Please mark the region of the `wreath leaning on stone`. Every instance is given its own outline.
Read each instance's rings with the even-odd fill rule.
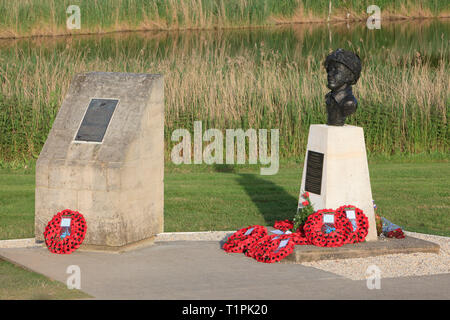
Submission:
[[[69,254],[78,249],[84,240],[87,229],[86,221],[81,213],[67,209],[55,214],[47,225],[44,232],[45,243],[50,252],[60,254]],[[60,226],[63,218],[70,218],[70,227],[66,229]]]
[[[306,236],[311,244],[322,247],[339,247],[348,241],[349,232],[352,230],[352,225],[346,216],[336,214],[336,211],[331,209],[322,209],[310,215],[309,216],[303,228]],[[334,220],[333,227],[328,227],[323,221],[323,215],[325,214],[334,215]]]
[[[355,219],[351,219],[350,221],[352,225],[351,229],[349,231],[348,237],[345,241],[344,244],[350,243],[363,242],[367,236],[368,232],[369,225],[367,216],[363,212],[362,210],[352,205],[346,205],[339,207],[336,211],[336,215],[340,215],[346,218],[348,218],[346,211],[354,211]]]

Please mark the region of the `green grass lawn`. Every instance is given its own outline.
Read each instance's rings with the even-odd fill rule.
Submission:
[[[271,176],[260,176],[258,168],[250,166],[237,167],[221,166],[176,166],[170,164],[165,173],[165,231],[233,230],[252,224],[271,225],[277,219],[292,218],[295,212],[301,177],[302,163],[283,164],[278,174]],[[373,196],[378,206],[381,215],[410,231],[450,236],[450,190],[449,185],[450,167],[447,161],[424,161],[408,163],[402,162],[372,161],[369,165]],[[34,236],[34,169],[13,170],[9,169],[0,169],[0,239],[25,238]],[[68,289],[64,284],[15,266],[5,261],[0,261],[0,299],[67,299],[90,298],[82,292]]]
[[[8,262],[0,260],[0,300],[13,299],[27,300],[32,299],[40,300],[55,299],[82,299],[91,298],[90,296],[78,290],[69,290],[63,283],[49,279],[36,273],[27,271]]]
[[[278,174],[271,176],[260,176],[257,166],[232,167],[196,165],[177,167],[171,164],[165,171],[165,232],[186,231],[227,230],[238,229],[251,224],[271,225],[275,220],[292,218],[295,212],[301,177],[302,164],[288,163],[281,166]],[[410,231],[450,236],[450,190],[449,185],[450,167],[447,161],[424,161],[408,163],[404,162],[396,163],[385,161],[378,161],[369,163],[373,195],[381,215]],[[34,236],[34,170],[11,170],[1,169],[0,174],[0,239],[26,238]]]

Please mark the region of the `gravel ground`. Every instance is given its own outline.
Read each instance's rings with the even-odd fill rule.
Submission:
[[[301,264],[337,274],[353,280],[366,280],[366,271],[369,266],[374,265],[380,269],[381,273],[381,278],[386,278],[427,275],[450,273],[450,237],[446,237],[410,232],[405,232],[406,235],[436,243],[440,245],[440,254],[426,253],[400,254],[395,254],[372,257],[358,258],[339,260],[326,260],[311,262],[303,262]]]

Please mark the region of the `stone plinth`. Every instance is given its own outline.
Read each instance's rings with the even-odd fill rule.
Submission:
[[[302,178],[301,191],[309,191],[311,201],[315,210],[324,209],[336,209],[343,205],[354,205],[363,210],[369,220],[369,232],[366,238],[367,241],[377,240],[376,226],[366,152],[363,129],[359,127],[348,125],[343,126],[311,125],[308,138],[307,150]],[[309,183],[305,183],[307,179],[308,163],[310,157],[310,168]],[[320,182],[320,162],[322,158],[321,180]]]
[[[35,237],[37,241],[42,241],[45,227],[54,214],[66,208],[78,211],[84,215],[87,225],[87,232],[83,245],[119,247],[149,238],[163,231],[164,117],[164,87],[162,75],[93,72],[75,75],[36,164]],[[88,117],[88,106],[93,105],[93,99],[104,99],[115,102],[116,106],[102,135],[100,124],[106,116],[102,109],[97,109],[97,115]],[[96,136],[96,141],[89,141],[89,132]]]
[[[393,254],[429,253],[433,253],[438,254],[440,250],[440,246],[435,243],[407,236],[403,239],[387,238],[381,240],[350,244],[346,244],[341,247],[321,247],[310,245],[299,245],[295,246],[293,253],[286,257],[282,262],[298,262],[296,263],[324,260],[351,259],[354,258],[361,258]]]

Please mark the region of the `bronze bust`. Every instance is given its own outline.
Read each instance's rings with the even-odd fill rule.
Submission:
[[[357,83],[360,76],[362,66],[361,65],[361,61],[358,55],[352,52],[341,49],[338,49],[327,56],[324,65],[327,72],[327,87],[332,90],[325,96],[328,116],[327,125],[344,126],[346,118],[355,112],[357,108],[357,100],[353,95],[351,86]]]

